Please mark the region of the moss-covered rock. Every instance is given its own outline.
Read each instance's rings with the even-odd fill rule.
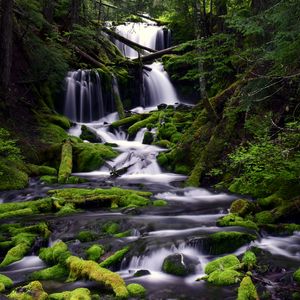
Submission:
[[[30,164],[25,165],[27,166],[28,171],[29,175],[34,176],[42,176],[44,175],[55,176],[57,175],[57,171],[55,168],[48,166],[41,165],[43,166],[41,166]]]
[[[77,213],[75,212],[78,212],[78,209],[76,209],[74,204],[72,203],[66,203],[66,204],[62,206],[56,214],[56,215],[61,216]]]
[[[233,285],[239,282],[242,275],[241,273],[235,270],[226,269],[222,271],[218,270],[215,271],[210,274],[209,275],[206,280],[210,283],[219,286],[224,286]]]
[[[258,294],[254,285],[250,277],[249,276],[245,276],[241,282],[239,287],[238,290],[238,295],[237,300],[257,300],[259,299]]]
[[[98,262],[100,258],[105,252],[103,246],[96,244],[94,245],[93,245],[89,248],[86,251],[86,253],[88,260],[92,260]]]
[[[104,163],[107,160],[113,159],[117,156],[117,152],[110,147],[102,144],[80,143],[75,143],[73,146],[74,152],[73,150],[74,155],[73,159],[74,167],[74,172],[88,172],[93,171],[100,168]]]
[[[86,261],[74,256],[70,256],[66,261],[67,265],[70,270],[69,279],[71,280],[75,280],[78,278],[88,278],[95,281],[105,285],[105,286],[110,287],[118,298],[128,298],[128,291],[124,281],[119,275],[101,267],[94,261]]]
[[[1,291],[4,291],[4,290],[12,287],[13,285],[13,281],[8,277],[2,274],[0,274],[0,284],[3,285],[4,289]],[[1,290],[1,287],[0,289]]]
[[[76,237],[79,241],[84,243],[85,242],[89,242],[94,241],[97,237],[97,235],[93,232],[85,230],[86,231],[80,231],[76,236]]]
[[[82,125],[81,128],[81,133],[80,137],[82,140],[86,140],[92,143],[101,143],[102,141],[100,137],[94,132],[89,128],[85,125]]]
[[[230,213],[236,214],[237,215],[243,217],[252,212],[255,210],[255,206],[254,203],[248,200],[244,199],[237,199],[231,204],[230,209]]]
[[[256,230],[258,230],[258,228],[257,224],[250,220],[246,220],[235,214],[231,213],[217,220],[217,225],[220,226],[224,227],[225,226],[239,226]]]
[[[231,268],[232,269],[236,269],[240,267],[240,262],[238,258],[234,255],[228,255],[217,259],[213,261],[208,263],[205,267],[205,273],[209,275],[210,274],[215,271],[218,270],[222,271],[222,270]]]
[[[154,136],[152,132],[148,131],[147,131],[144,133],[143,142],[141,143],[145,144],[150,145],[152,144],[154,140]]]
[[[78,288],[72,291],[67,291],[59,293],[50,294],[49,296],[49,300],[87,300],[91,300],[92,298],[91,292],[86,288]]]
[[[206,237],[203,241],[203,247],[205,251],[211,254],[218,254],[229,253],[234,251],[244,245],[256,239],[256,236],[251,234],[239,232],[218,232],[211,234],[207,239]]]
[[[67,182],[67,178],[68,179],[72,172],[73,163],[72,160],[72,145],[70,141],[68,139],[63,145],[62,149],[61,158],[61,163],[59,168],[58,179],[58,183],[60,183],[62,184]]]
[[[258,224],[273,224],[275,222],[275,218],[273,213],[270,211],[263,211],[256,214],[255,215],[255,219]]]
[[[300,286],[300,267],[298,270],[293,273],[293,278]]]
[[[250,270],[256,265],[257,259],[255,254],[251,251],[246,251],[243,256],[242,259],[242,263],[243,263],[247,266],[248,270]]]
[[[117,264],[121,262],[126,254],[127,254],[130,249],[129,247],[125,247],[122,249],[117,251],[113,254],[107,258],[99,264],[101,267],[106,268]]]
[[[178,254],[173,254],[168,256],[165,258],[162,266],[162,270],[166,273],[171,274],[177,276],[185,276],[194,273],[195,269],[195,262],[190,259],[186,256],[180,253],[176,253]]]
[[[112,235],[118,233],[120,229],[120,225],[118,223],[112,222],[107,222],[109,223],[105,223],[102,227],[102,228],[104,232]]]
[[[147,123],[148,124],[156,123],[160,115],[160,113],[158,112],[153,112],[149,117],[145,119],[135,123],[128,128],[128,131],[129,135],[133,136],[134,135],[142,128],[147,127]]]
[[[67,245],[64,242],[60,241],[56,243],[51,247],[45,248],[41,248],[40,252],[39,253],[39,257],[48,264],[53,265],[57,265],[59,262],[61,265],[65,265],[66,260],[71,254],[68,249]]]
[[[168,204],[168,202],[164,200],[155,200],[151,203],[153,203],[153,206],[160,207],[169,205]]]
[[[142,285],[134,283],[130,284],[127,287],[129,294],[131,297],[135,297],[139,299],[144,298],[146,294],[146,290]]]
[[[139,121],[143,118],[143,115],[139,114],[134,114],[129,117],[121,119],[112,123],[111,126],[111,127],[116,128],[123,126],[127,127]]]
[[[18,287],[11,292],[8,296],[9,299],[18,300],[44,300],[48,299],[48,295],[43,289],[42,284],[38,281],[34,281],[32,282],[31,282],[27,285],[22,287]]]
[[[50,114],[52,115],[48,115],[44,117],[50,122],[61,127],[62,128],[68,130],[71,126],[70,120],[66,117],[62,115],[54,114]]]
[[[33,280],[55,280],[64,281],[68,276],[69,272],[64,265],[58,264],[51,267],[37,271],[33,272],[30,276],[30,279]]]
[[[49,184],[54,184],[58,182],[58,178],[57,176],[53,176],[45,175],[46,176],[41,176],[40,179],[43,183],[47,184],[51,185]]]

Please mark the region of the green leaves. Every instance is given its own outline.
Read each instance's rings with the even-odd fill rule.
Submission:
[[[16,141],[11,139],[10,136],[9,132],[3,128],[0,128],[0,157],[11,160],[17,160],[21,159],[22,155],[21,157],[20,149],[16,146]]]

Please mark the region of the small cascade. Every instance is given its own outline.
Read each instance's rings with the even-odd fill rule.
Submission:
[[[90,70],[80,70],[69,72],[65,80],[66,82],[66,88],[65,101],[64,114],[68,117],[73,121],[82,122],[90,122],[98,119],[104,116],[106,112],[103,101],[102,89],[101,85],[101,81],[100,77],[98,73]]]
[[[146,23],[131,23],[127,22],[127,23],[120,25],[116,27],[116,32],[122,36],[132,41],[149,48],[155,50],[161,50],[170,47],[171,35],[169,30],[163,27],[152,24]],[[117,40],[115,40],[115,45],[119,48],[123,55],[129,58],[137,58],[139,53],[132,48]]]
[[[146,106],[155,106],[162,103],[169,104],[174,104],[179,101],[176,91],[174,87],[170,81],[169,77],[167,73],[164,69],[162,63],[158,62],[155,62],[150,65],[146,66],[152,70],[150,71],[144,71],[143,77],[144,85],[144,90],[145,100]]]

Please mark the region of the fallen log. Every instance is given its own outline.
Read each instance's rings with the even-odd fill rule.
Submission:
[[[158,51],[157,52],[142,56],[140,58],[136,58],[131,61],[135,62],[139,62],[141,61],[142,63],[154,60],[161,57],[166,54],[172,54],[176,48],[178,46],[175,46],[168,48]]]
[[[101,30],[109,35],[114,38],[133,48],[139,48],[147,51],[152,53],[156,53],[157,51],[153,49],[147,47],[134,42],[122,36],[116,32],[104,27]]]

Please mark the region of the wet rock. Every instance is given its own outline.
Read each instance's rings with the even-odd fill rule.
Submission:
[[[164,103],[161,104],[157,106],[158,110],[162,110],[167,108],[168,105]]]
[[[187,256],[180,253],[175,253],[177,254],[168,255],[170,256],[166,257],[163,263],[162,270],[166,273],[178,276],[184,276],[195,273],[195,268],[198,261],[195,260],[188,257]]]
[[[152,273],[148,270],[139,270],[135,272],[133,276],[136,277],[140,277],[149,275]]]
[[[92,143],[101,143],[102,141],[100,137],[96,135],[96,133],[91,130],[91,129],[84,125],[81,126],[81,132],[82,130],[80,137],[82,140],[86,140]]]
[[[149,144],[148,145],[152,144],[152,143],[154,140],[153,132],[152,134],[150,131],[146,131],[144,135],[143,142],[141,143],[145,144]]]

